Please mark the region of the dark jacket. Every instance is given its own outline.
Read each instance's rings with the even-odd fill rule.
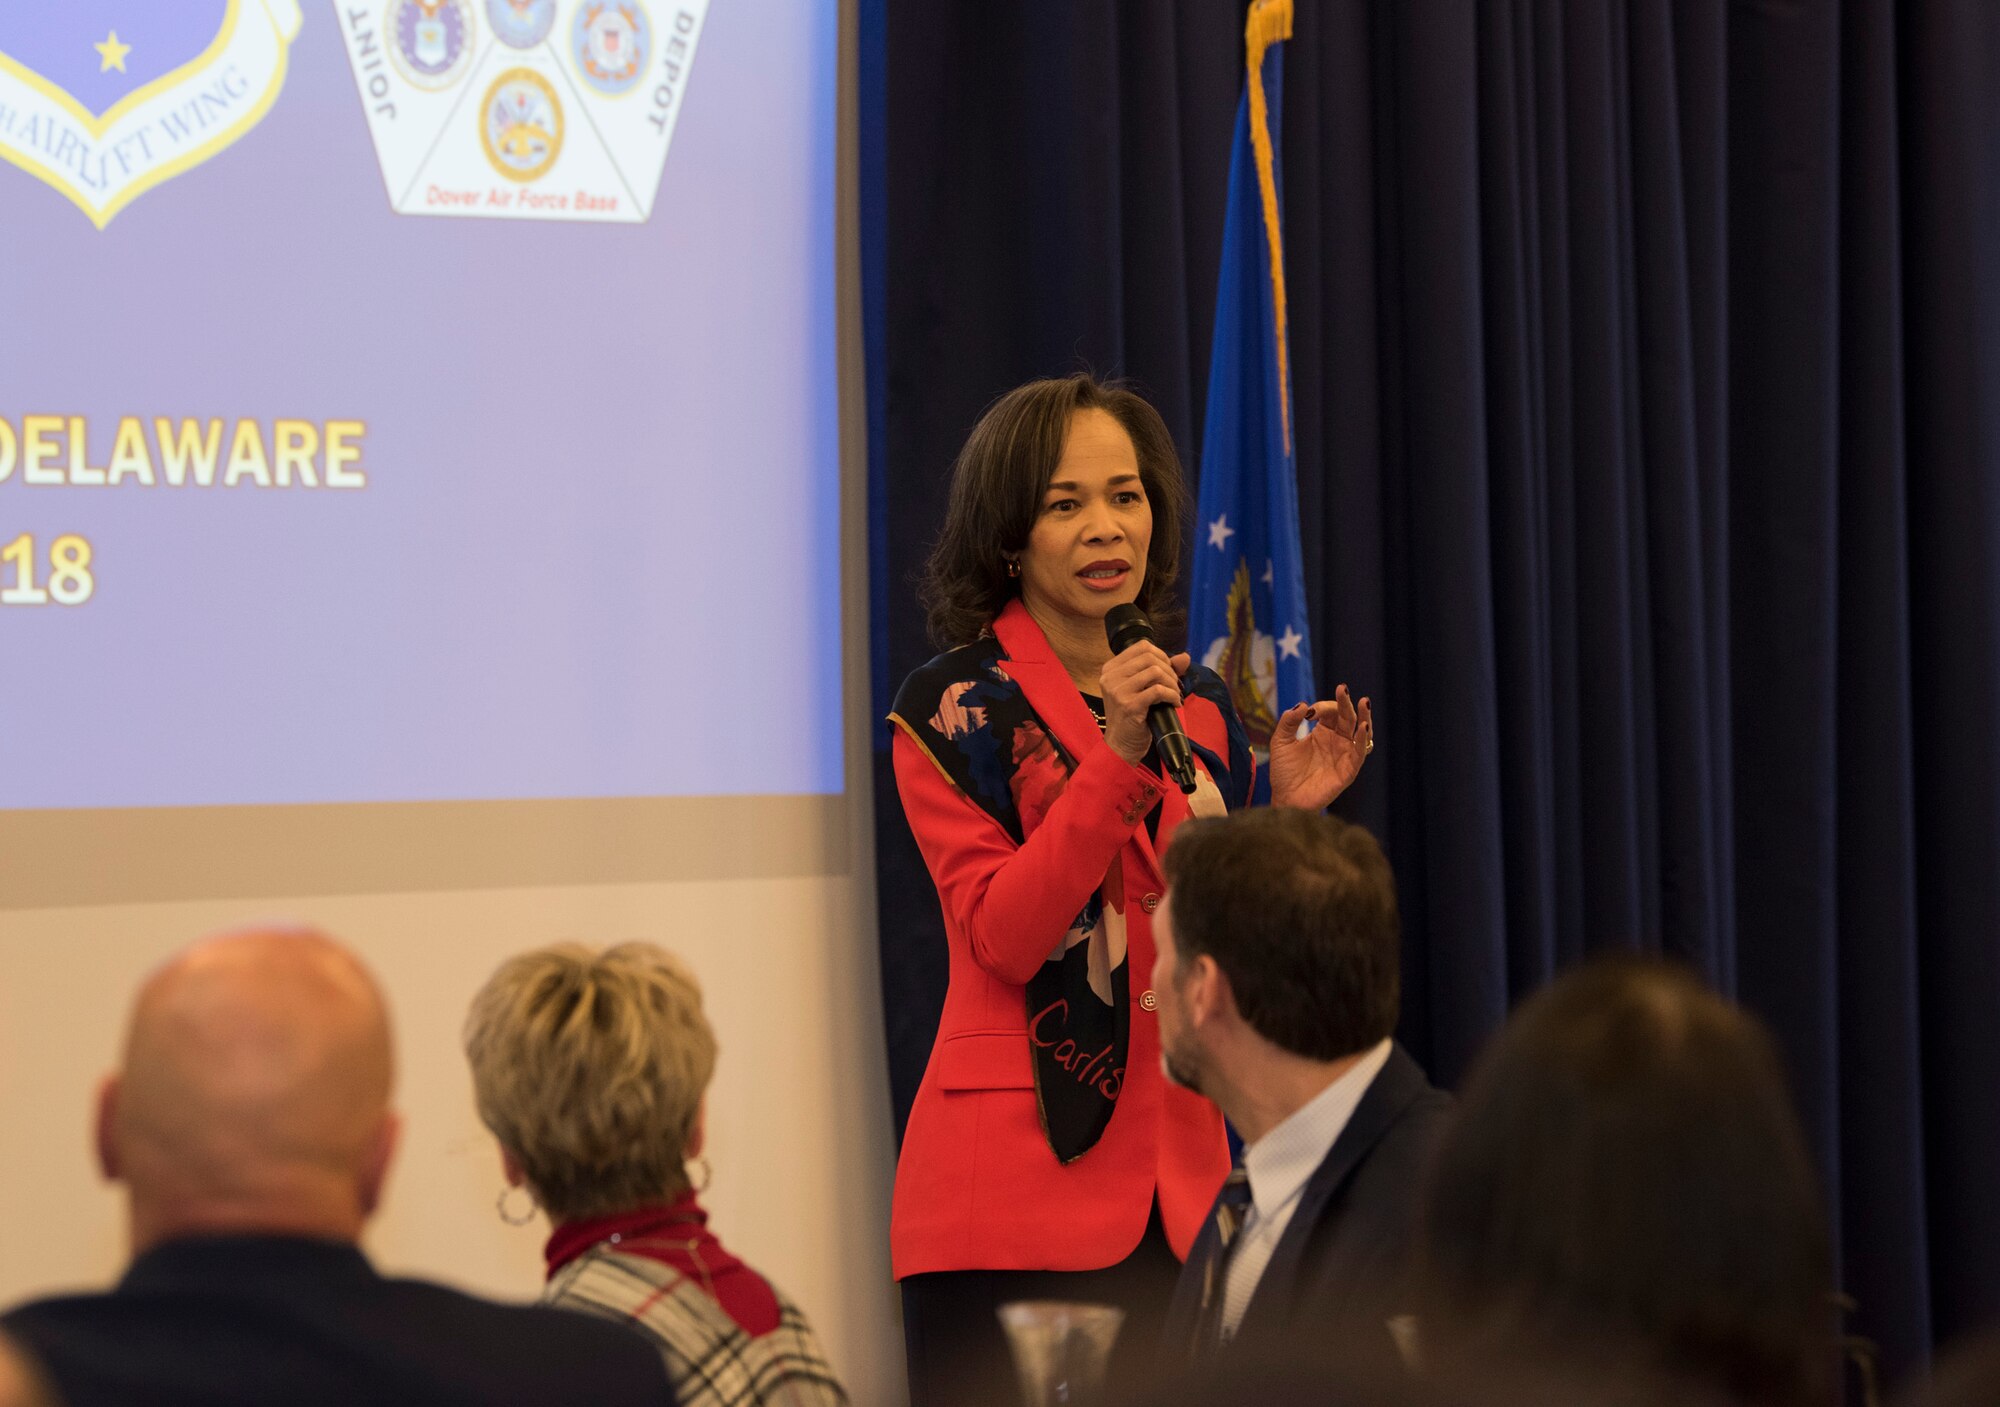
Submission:
[[[1397,1044],[1300,1195],[1300,1200],[1245,1309],[1231,1347],[1324,1331],[1334,1323],[1358,1317],[1377,1324],[1406,1307],[1399,1302],[1425,1170],[1455,1108],[1451,1095],[1433,1088],[1417,1063]],[[1213,1210],[1186,1261],[1166,1323],[1165,1341],[1171,1353],[1205,1356],[1215,1345],[1194,1343],[1208,1266],[1220,1249]]]
[[[0,1325],[38,1359],[68,1407],[318,1407],[423,1404],[427,1407],[549,1407],[553,1404],[657,1407],[674,1402],[657,1349],[627,1327],[569,1311],[491,1303],[431,1283],[383,1278],[351,1245],[302,1238],[233,1236],[172,1241],[140,1255],[114,1290],[34,1301],[0,1317]]]

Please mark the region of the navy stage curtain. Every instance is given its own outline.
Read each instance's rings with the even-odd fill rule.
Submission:
[[[1285,61],[1282,166],[1306,570],[1319,672],[1374,696],[1380,748],[1341,809],[1383,835],[1400,879],[1407,936],[1405,1039],[1441,1080],[1454,1081],[1512,1003],[1580,953],[1625,945],[1682,955],[1766,1018],[1781,1037],[1834,1209],[1844,1283],[1894,1368],[2000,1310],[2000,284],[2000,8],[1985,0],[1302,0]],[[1191,464],[1198,443],[1230,127],[1242,78],[1241,6],[1203,3],[940,5],[931,0],[865,0],[864,234],[871,387],[877,713],[928,648],[909,580],[937,528],[950,458],[984,403],[1019,380],[1083,366],[1134,377],[1161,408]],[[883,733],[876,774],[884,981],[899,1119],[921,1075],[944,979],[935,899],[897,808]]]

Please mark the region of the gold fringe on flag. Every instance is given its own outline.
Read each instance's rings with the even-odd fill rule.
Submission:
[[[1269,113],[1260,71],[1268,47],[1291,37],[1294,14],[1293,0],[1251,0],[1246,23],[1246,47],[1250,134],[1254,153],[1271,268],[1281,421],[1285,453],[1292,454],[1290,419],[1286,290],[1283,263],[1282,235],[1276,185],[1274,147],[1269,126]]]

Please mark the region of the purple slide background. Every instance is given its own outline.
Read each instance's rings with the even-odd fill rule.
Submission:
[[[837,6],[780,0],[719,0],[710,8],[652,221],[639,226],[425,218],[392,214],[330,4],[308,0],[284,90],[262,122],[225,152],[139,197],[100,232],[58,192],[0,162],[0,416],[79,413],[91,418],[91,464],[105,464],[119,414],[367,420],[365,491],[50,487],[0,483],[0,538],[86,533],[96,549],[97,595],[82,607],[0,607],[0,809],[840,791],[843,787],[834,256]]]
[[[134,3],[129,0],[60,0],[30,4],[17,0],[0,6],[0,50],[64,88],[90,112],[102,114],[134,90],[197,58],[213,40],[227,11],[227,0],[172,0],[172,4]],[[123,69],[106,69],[95,44],[115,31],[131,51],[123,56]]]

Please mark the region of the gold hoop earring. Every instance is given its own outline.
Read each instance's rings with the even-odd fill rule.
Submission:
[[[712,1168],[704,1155],[695,1159],[693,1165],[699,1169],[699,1179],[689,1176],[689,1184],[692,1191],[697,1194],[705,1192],[712,1180]]]
[[[522,1186],[509,1186],[502,1189],[496,1201],[496,1210],[501,1220],[509,1226],[524,1226],[533,1221],[538,1210],[532,1193]],[[508,1198],[515,1192],[521,1192],[526,1199],[526,1209],[517,1216],[509,1212]]]

